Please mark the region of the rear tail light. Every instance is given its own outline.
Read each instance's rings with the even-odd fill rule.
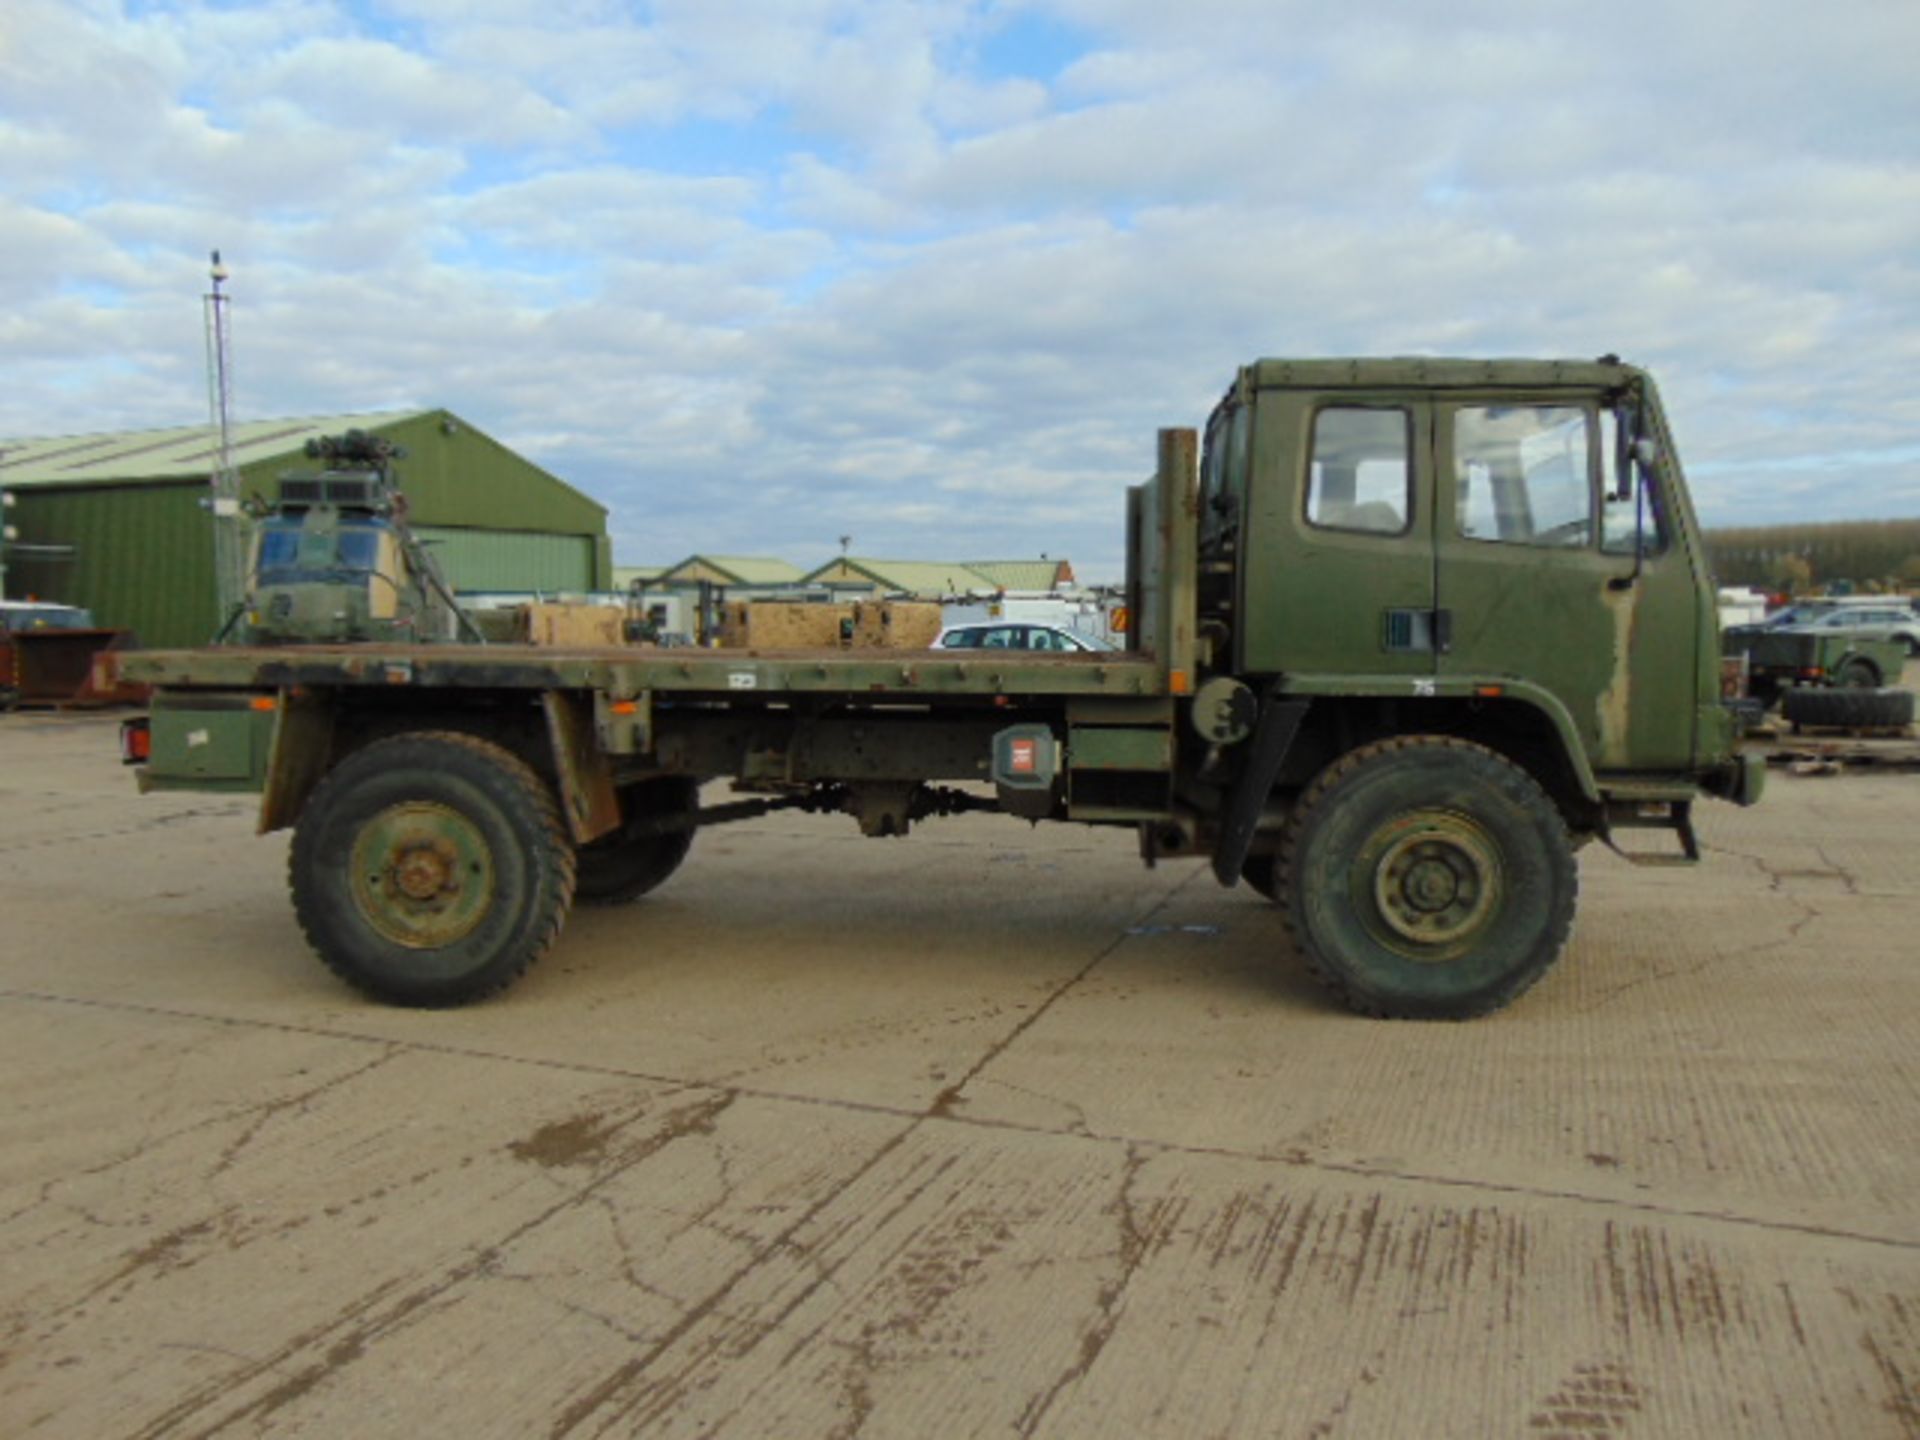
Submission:
[[[150,721],[147,716],[123,721],[120,730],[120,739],[123,764],[131,765],[149,762],[151,751]]]

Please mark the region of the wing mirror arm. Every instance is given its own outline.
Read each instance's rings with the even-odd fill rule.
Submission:
[[[1638,582],[1642,573],[1645,551],[1646,488],[1645,477],[1650,475],[1657,450],[1652,439],[1643,435],[1628,437],[1623,426],[1619,473],[1624,476],[1624,485],[1631,489],[1635,505],[1635,526],[1632,569],[1627,575],[1615,577],[1608,581],[1608,588],[1617,591],[1632,589]],[[1617,499],[1627,498],[1624,493],[1616,494]]]

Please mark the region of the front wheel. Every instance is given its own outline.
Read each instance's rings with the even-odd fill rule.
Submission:
[[[290,883],[298,922],[325,963],[348,983],[380,1001],[418,1007],[450,1007],[486,996],[517,978],[557,937],[571,902],[575,883],[574,855],[550,790],[524,761],[491,742],[453,732],[420,732],[375,741],[350,755],[314,790],[296,827],[290,858]]]
[[[1282,856],[1287,924],[1314,973],[1353,1010],[1380,1017],[1464,1019],[1497,1010],[1531,986],[1557,959],[1571,931],[1577,896],[1577,871],[1563,818],[1541,788],[1521,767],[1487,748],[1446,735],[1388,739],[1359,748],[1329,766],[1305,791],[1285,834]]]

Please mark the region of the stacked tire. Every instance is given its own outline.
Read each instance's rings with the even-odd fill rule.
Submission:
[[[1781,699],[1782,718],[1797,727],[1856,729],[1902,729],[1912,724],[1915,714],[1915,694],[1905,689],[1853,687],[1819,688],[1803,687],[1788,690]]]

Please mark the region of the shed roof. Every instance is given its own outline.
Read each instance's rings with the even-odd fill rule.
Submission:
[[[736,584],[765,585],[792,583],[802,579],[802,570],[786,561],[771,557],[695,554],[666,569],[659,578],[672,579],[680,572],[703,566],[730,577]]]
[[[0,440],[0,482],[10,488],[138,481],[175,481],[207,478],[218,453],[218,441],[210,424],[163,429],[55,437]],[[232,451],[235,468],[302,453],[307,440],[352,429],[386,428],[436,412],[419,409],[342,415],[242,422],[231,429]]]
[[[840,556],[810,572],[803,578],[809,581],[823,580],[836,571],[849,572],[861,576],[882,587],[916,595],[959,594],[996,588],[994,582],[963,564],[956,562],[913,561]]]
[[[1042,558],[1035,560],[972,560],[964,562],[967,568],[984,577],[994,585],[1009,590],[1048,590],[1073,581],[1072,567],[1068,561]]]

